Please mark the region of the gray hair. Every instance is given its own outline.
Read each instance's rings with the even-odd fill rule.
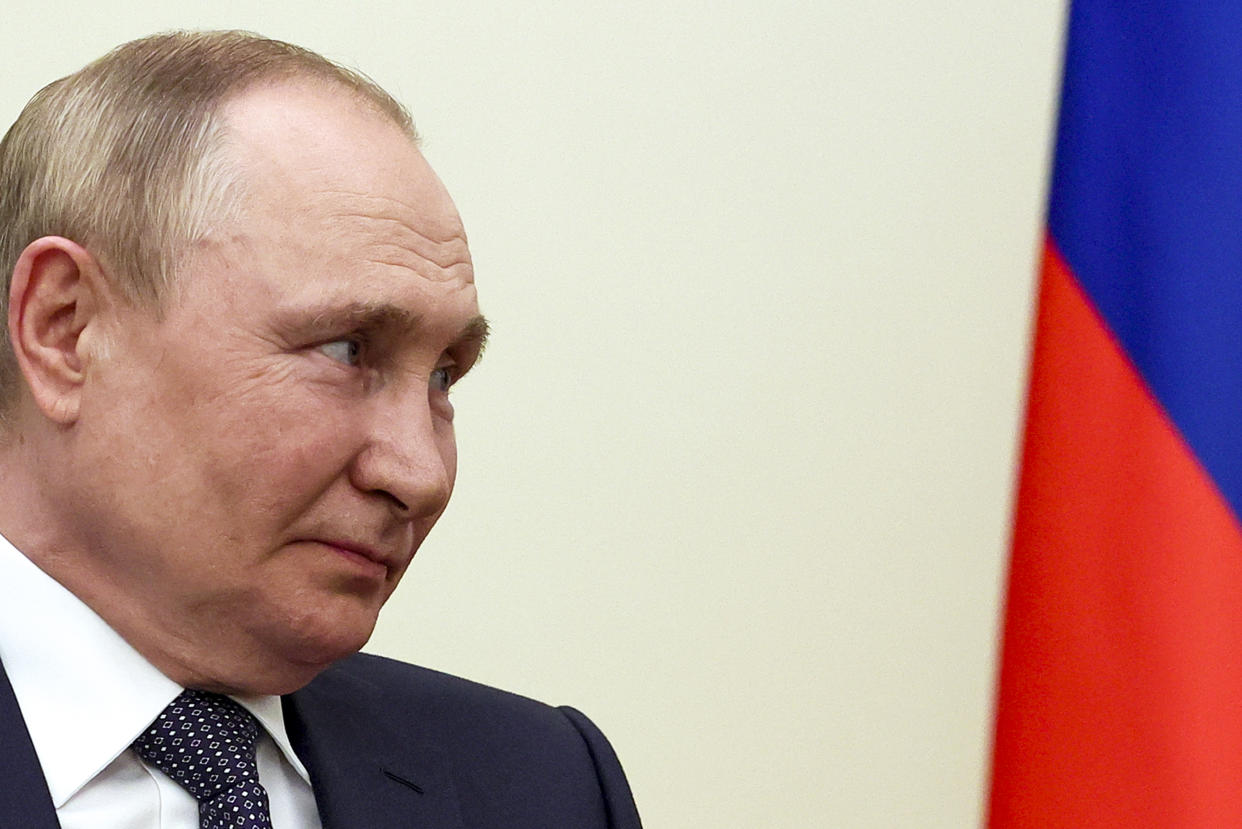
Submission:
[[[222,108],[232,98],[262,82],[303,79],[339,85],[401,128],[415,142],[418,138],[407,110],[369,78],[304,48],[241,31],[177,32],[159,34],[122,45],[79,71],[46,86],[33,97],[0,143],[0,272],[5,280],[0,297],[0,319],[7,319],[9,289],[15,265],[25,247],[42,236],[66,236],[92,252],[119,293],[131,303],[156,308],[173,284],[180,257],[239,208],[239,181],[224,152]],[[0,347],[0,417],[9,412],[18,396],[19,374],[6,328]]]

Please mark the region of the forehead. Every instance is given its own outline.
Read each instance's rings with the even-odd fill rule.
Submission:
[[[242,191],[240,214],[223,241],[231,260],[243,259],[256,275],[279,273],[281,294],[347,292],[364,301],[391,301],[393,291],[451,293],[468,305],[474,302],[473,271],[463,226],[451,198],[410,137],[394,123],[344,88],[326,83],[297,81],[255,87],[223,107],[227,161],[236,165]]]
[[[348,202],[341,209],[378,207],[388,212],[408,213],[433,239],[465,235],[452,199],[413,141],[403,130],[354,92],[327,81],[297,80],[260,85],[227,102],[222,112],[231,160],[239,166],[249,206],[287,211],[290,207],[311,208],[316,200],[327,205],[334,196]]]

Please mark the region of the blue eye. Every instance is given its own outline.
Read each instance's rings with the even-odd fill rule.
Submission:
[[[354,366],[358,365],[361,357],[362,345],[358,339],[342,339],[325,343],[317,347],[319,351],[332,359],[347,365]]]
[[[452,367],[441,367],[434,370],[430,377],[430,385],[433,390],[441,392],[447,392],[452,384],[453,380],[452,373]]]

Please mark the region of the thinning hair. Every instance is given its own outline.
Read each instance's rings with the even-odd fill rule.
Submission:
[[[213,227],[238,213],[243,185],[224,151],[223,107],[229,100],[264,82],[300,79],[338,85],[402,129],[415,142],[418,138],[407,110],[369,78],[302,47],[240,31],[175,31],[127,42],[75,73],[47,85],[33,97],[0,143],[0,271],[4,279],[0,320],[7,319],[9,290],[15,265],[26,246],[43,236],[63,236],[90,250],[122,298],[157,310],[174,281],[179,261],[191,246],[204,239]],[[0,351],[0,418],[5,417],[18,397],[19,373],[5,325]]]

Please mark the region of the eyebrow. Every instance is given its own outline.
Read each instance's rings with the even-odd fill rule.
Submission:
[[[355,302],[343,307],[331,308],[316,314],[311,318],[310,325],[313,329],[327,331],[346,329],[369,330],[373,331],[386,329],[412,334],[422,328],[423,320],[421,315],[387,302]],[[476,352],[475,361],[482,355],[489,339],[491,325],[481,313],[470,320],[459,330],[449,348],[470,348]]]
[[[315,313],[309,320],[310,327],[316,330],[354,329],[369,330],[388,328],[405,332],[412,332],[421,327],[422,320],[419,315],[389,303],[352,302],[344,306],[334,306]]]
[[[481,358],[489,340],[491,328],[488,320],[481,314],[471,319],[460,331],[455,341],[455,345],[459,347],[465,346],[471,348],[474,352],[474,363],[478,362]]]

